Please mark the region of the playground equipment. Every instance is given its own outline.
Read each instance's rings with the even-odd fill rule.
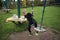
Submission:
[[[19,21],[17,22],[22,23],[28,20],[23,16],[20,16],[20,0],[17,0],[18,12],[18,17],[15,13],[12,17],[8,18],[7,18],[6,22]],[[8,13],[8,0],[6,0],[6,7]]]
[[[46,0],[44,0],[43,11],[42,12],[42,16],[41,20],[40,27],[35,28],[35,30],[39,31],[43,31],[43,32],[47,30],[42,27],[44,16],[44,14],[46,6]]]
[[[6,9],[5,9],[8,14],[8,9],[9,11],[8,6],[8,0],[6,0]]]
[[[23,23],[27,21],[27,19],[23,16],[22,15],[19,19],[18,16],[15,14],[13,14],[13,16],[9,18],[7,18],[6,22],[11,22],[15,21],[13,22],[20,21],[18,22]]]
[[[46,31],[46,29],[43,28],[42,26],[43,20],[44,19],[44,12],[46,7],[46,0],[44,0],[44,6],[43,5],[42,18],[41,19],[40,27],[35,28],[36,31]],[[25,19],[20,16],[20,0],[17,0],[17,5],[18,5],[18,17],[17,18],[15,18],[15,20],[12,21],[21,21],[21,19],[24,19],[25,21],[27,21],[27,19]],[[34,7],[34,0],[30,0],[32,2],[32,10],[33,10],[33,7]],[[7,3],[8,3],[8,0],[6,0],[6,9],[8,9],[8,4]],[[32,14],[33,14],[33,11],[32,11]],[[13,17],[9,18],[10,19]],[[14,17],[13,18],[14,18]],[[7,19],[8,20],[8,19]],[[17,20],[16,20],[17,19]]]
[[[34,14],[34,11],[33,13],[34,9],[33,10],[34,6],[34,0],[30,0],[32,5],[32,10],[32,14]]]
[[[20,18],[20,0],[17,0],[18,10],[18,18]]]

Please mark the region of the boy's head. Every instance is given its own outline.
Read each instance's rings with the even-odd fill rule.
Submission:
[[[27,13],[26,9],[24,9],[23,12],[24,15],[28,14]]]

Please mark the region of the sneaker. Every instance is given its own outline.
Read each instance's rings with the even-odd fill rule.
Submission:
[[[30,33],[29,36],[32,36]]]
[[[29,32],[29,36],[32,36],[32,34],[33,33]]]
[[[40,35],[38,34],[40,33],[35,33],[36,36]]]

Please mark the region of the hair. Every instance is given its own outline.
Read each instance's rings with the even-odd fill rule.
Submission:
[[[23,15],[25,13],[27,13],[26,9],[24,9],[23,11]]]

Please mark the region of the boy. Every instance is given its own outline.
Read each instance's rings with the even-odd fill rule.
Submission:
[[[33,17],[33,14],[29,13],[27,13],[26,8],[23,12],[23,13],[25,17],[26,18],[27,18],[29,24],[28,25],[28,30],[30,34],[29,36],[33,35],[32,34],[31,31],[31,27],[32,23],[35,27],[36,29],[37,27],[37,23]],[[35,35],[38,35],[38,31],[37,30]]]

